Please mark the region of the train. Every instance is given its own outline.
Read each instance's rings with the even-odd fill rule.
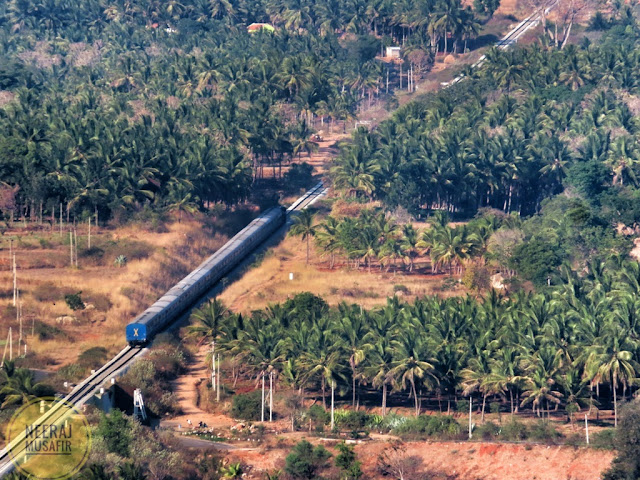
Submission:
[[[267,210],[243,229],[193,271],[174,286],[142,313],[126,326],[126,340],[130,346],[141,346],[146,344],[158,333],[164,329],[199,298],[212,288],[214,284],[228,273],[248,254],[284,224],[286,220],[286,210],[281,205]]]

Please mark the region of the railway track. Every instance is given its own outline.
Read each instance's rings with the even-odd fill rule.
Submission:
[[[114,357],[84,380],[77,385],[64,397],[64,401],[79,409],[104,385],[123,372],[138,357],[143,355],[147,348],[142,347],[135,347],[127,346]],[[289,219],[298,212],[310,206],[327,194],[328,188],[324,187],[323,183],[319,182],[294,202],[286,211]],[[12,442],[14,446],[10,455],[8,446],[0,451],[0,478],[6,475],[15,469],[11,458],[21,457],[24,446],[23,438],[19,437]],[[60,408],[54,407],[37,420],[38,424],[49,424],[62,422],[70,413],[65,409],[63,414],[59,412]]]
[[[536,27],[539,23],[541,19],[541,14],[537,11],[524,19],[495,44],[496,47],[501,50],[506,50],[512,46],[529,30]],[[459,82],[465,78],[464,74],[459,76],[448,82],[441,83],[441,87],[445,88],[449,87]],[[556,7],[560,0],[551,0],[544,9],[544,15],[548,14],[552,9]],[[473,69],[478,68],[483,65],[486,60],[486,56],[482,55],[478,60],[471,65]]]

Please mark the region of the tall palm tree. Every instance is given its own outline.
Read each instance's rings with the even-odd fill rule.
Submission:
[[[229,311],[219,299],[215,298],[211,300],[191,314],[191,319],[198,321],[197,325],[188,326],[188,335],[198,338],[199,345],[209,341],[214,341],[217,339],[220,327],[224,319],[229,315]]]
[[[420,404],[417,387],[424,386],[431,388],[437,384],[438,380],[435,374],[435,368],[426,343],[426,339],[420,335],[414,325],[407,321],[402,327],[407,330],[392,342],[393,360],[392,367],[388,374],[397,388],[410,389],[410,394],[414,399],[414,410],[417,417],[420,412]]]
[[[302,241],[306,241],[306,264],[309,265],[310,251],[310,242],[311,238],[316,236],[317,231],[317,227],[314,223],[315,217],[315,212],[307,208],[303,210],[295,217],[289,234],[293,236],[297,236],[301,237]]]
[[[606,381],[611,387],[614,405],[614,423],[617,427],[617,390],[619,383],[626,387],[636,381],[640,366],[634,358],[633,352],[636,348],[635,341],[630,338],[628,330],[623,328],[614,321],[610,321],[598,343],[592,347],[585,363],[585,373],[592,382],[598,384]]]

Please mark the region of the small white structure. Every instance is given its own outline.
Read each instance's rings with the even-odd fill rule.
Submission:
[[[401,47],[395,46],[389,46],[387,47],[386,48],[386,55],[384,55],[388,58],[400,58],[401,52]]]

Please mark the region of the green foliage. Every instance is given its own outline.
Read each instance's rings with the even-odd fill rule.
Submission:
[[[617,448],[616,445],[616,430],[612,428],[608,428],[599,431],[590,435],[590,447],[595,448],[609,450]]]
[[[559,245],[538,239],[534,239],[530,241],[522,244],[516,248],[512,262],[513,268],[526,279],[531,281],[537,286],[542,286],[548,283],[551,276],[555,274],[557,268],[561,263],[563,259],[563,253]]]
[[[620,414],[620,421],[615,433],[615,445],[618,455],[612,463],[611,467],[603,476],[603,480],[634,480],[640,477],[640,404],[637,400],[622,408]]]
[[[529,428],[528,438],[535,441],[546,442],[553,443],[560,438],[561,434],[557,431],[553,424],[546,421],[540,420]]]
[[[296,444],[292,451],[286,458],[285,471],[292,479],[299,480],[311,480],[316,478],[317,474],[328,466],[328,460],[332,455],[321,445],[314,447],[308,441],[304,440]]]
[[[508,441],[521,441],[527,439],[529,433],[526,425],[518,421],[514,418],[512,418],[501,427],[500,437]]]
[[[474,437],[479,437],[486,441],[495,440],[501,433],[501,427],[493,422],[489,421],[479,426],[473,431]]]
[[[65,295],[65,301],[67,305],[70,309],[74,311],[78,310],[82,310],[86,307],[81,297],[82,291],[79,292]]]
[[[238,394],[233,397],[232,401],[231,416],[234,418],[246,420],[260,420],[261,416],[262,400],[262,395],[261,391],[257,390],[246,394]]]
[[[336,410],[334,413],[334,417],[336,425],[339,429],[348,430],[362,430],[370,425],[371,417],[372,416],[363,411],[345,410]]]
[[[479,291],[485,291],[491,287],[490,271],[486,266],[474,263],[467,267],[462,278],[462,283],[470,290],[478,292]]]
[[[93,369],[103,365],[108,358],[107,352],[106,348],[102,347],[93,347],[87,350],[86,350],[79,355],[77,360],[77,364],[85,368],[89,368]]]
[[[284,184],[292,191],[297,191],[300,189],[309,187],[311,185],[312,181],[313,166],[312,166],[305,162],[298,164],[293,164],[284,176]]]
[[[107,447],[110,452],[121,456],[127,458],[130,452],[130,446],[132,441],[130,420],[118,409],[114,409],[107,415],[102,414],[96,433],[103,438]]]
[[[344,441],[335,446],[339,452],[335,459],[335,465],[341,470],[341,480],[358,480],[363,474],[361,467],[361,462],[357,461],[353,445],[347,445]]]
[[[457,435],[461,432],[461,426],[453,417],[445,415],[421,415],[413,418],[408,418],[406,422],[395,429],[394,433],[401,434],[414,434],[423,435],[429,437],[453,437]]]

